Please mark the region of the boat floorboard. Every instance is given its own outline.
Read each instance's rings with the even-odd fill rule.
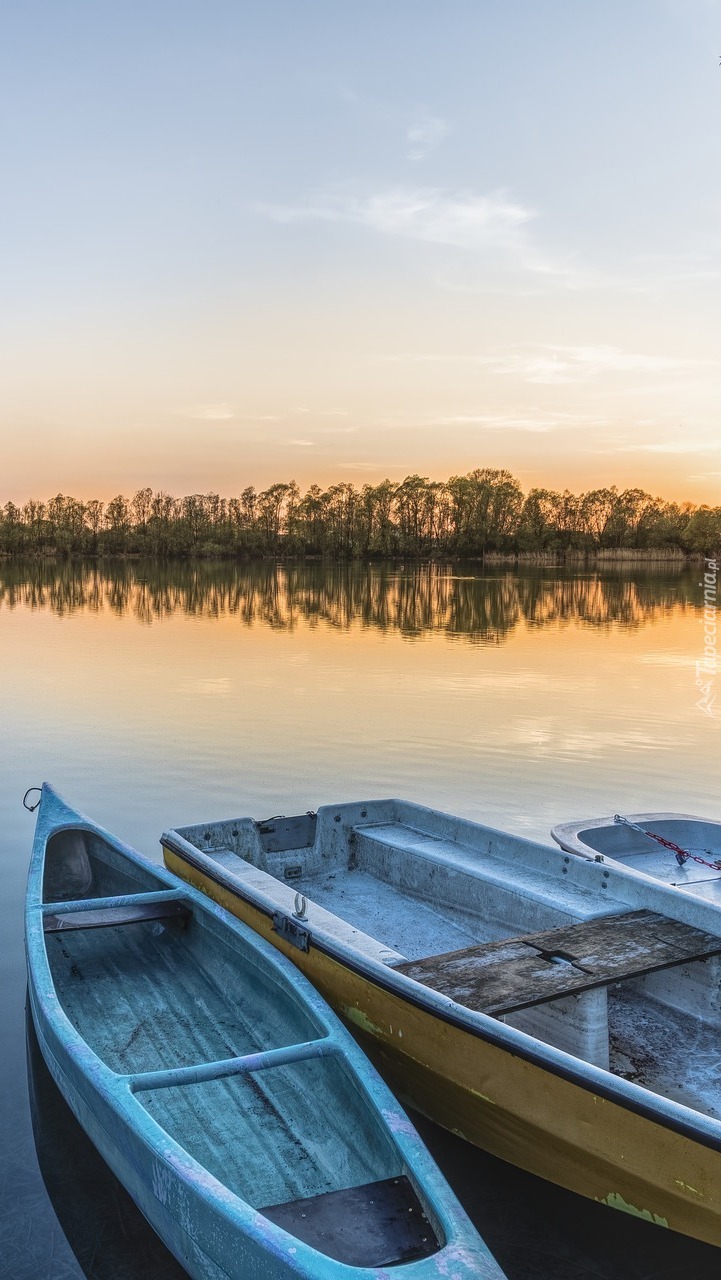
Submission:
[[[144,1091],[136,1096],[151,1116],[210,1173],[255,1208],[303,1199],[401,1174],[400,1157],[368,1115],[365,1103],[342,1059],[334,1055],[202,1083]]]
[[[648,998],[626,987],[609,989],[608,1010],[610,1041],[610,1067],[614,1073],[711,1117],[721,1118],[721,1078],[719,1070],[719,1029],[689,1014]]]
[[[409,959],[421,958],[433,951],[448,950],[506,937],[508,930],[470,912],[466,913],[410,895],[407,890],[391,884],[361,869],[337,868],[323,874],[304,878],[298,885],[312,900]]]
[[[290,1020],[288,1004],[268,999],[269,987],[256,972],[254,981],[236,981],[231,1001],[223,978],[210,975],[186,941],[189,935],[178,927],[164,928],[157,923],[146,923],[46,934],[48,956],[59,999],[75,1028],[112,1070],[122,1074],[166,1069],[239,1056],[306,1040],[314,1034],[306,1019]]]
[[[402,1176],[278,1205],[263,1207],[264,1214],[291,1234],[347,1265],[358,1267],[384,1267],[429,1256],[439,1248],[439,1242],[408,1177]]]

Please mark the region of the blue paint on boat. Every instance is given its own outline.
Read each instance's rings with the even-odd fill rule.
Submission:
[[[289,1277],[377,1280],[503,1280],[501,1271],[470,1223],[406,1116],[353,1040],[308,981],[270,945],[168,871],[148,861],[71,808],[45,783],[38,815],[28,882],[26,928],[29,1001],[41,1051],[56,1082],[83,1128],[175,1257],[196,1280],[282,1280]]]

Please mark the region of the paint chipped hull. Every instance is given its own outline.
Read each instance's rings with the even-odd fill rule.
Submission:
[[[276,932],[267,902],[252,901],[252,892],[235,892],[178,850],[176,833],[165,834],[162,845],[167,866],[249,925],[291,959],[352,1026],[401,1098],[437,1123],[508,1162],[583,1195],[710,1244],[721,1246],[721,1125],[671,1123],[653,1095],[588,1066],[484,1016],[464,1010],[379,963],[362,959],[349,946],[333,946],[326,932],[316,946],[313,933],[307,951],[300,950]]]

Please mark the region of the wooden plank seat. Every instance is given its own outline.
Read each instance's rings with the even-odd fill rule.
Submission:
[[[607,916],[530,935],[480,945],[396,965],[394,969],[476,1011],[500,1016],[658,970],[721,954],[721,938],[646,909],[619,915]]]
[[[192,914],[190,908],[182,900],[165,900],[156,902],[128,903],[122,905],[95,909],[73,909],[49,913],[44,916],[43,925],[44,933],[54,933],[63,931],[107,927],[174,918],[186,923]]]

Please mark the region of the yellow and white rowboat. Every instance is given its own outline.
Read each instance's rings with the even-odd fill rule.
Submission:
[[[168,831],[161,837],[167,866],[243,920],[292,959],[333,1006],[358,1029],[400,1095],[424,1114],[495,1155],[582,1194],[715,1245],[721,1245],[721,917],[717,906],[602,861],[585,858],[410,803],[388,800],[322,807],[317,814],[259,822],[245,818]]]

